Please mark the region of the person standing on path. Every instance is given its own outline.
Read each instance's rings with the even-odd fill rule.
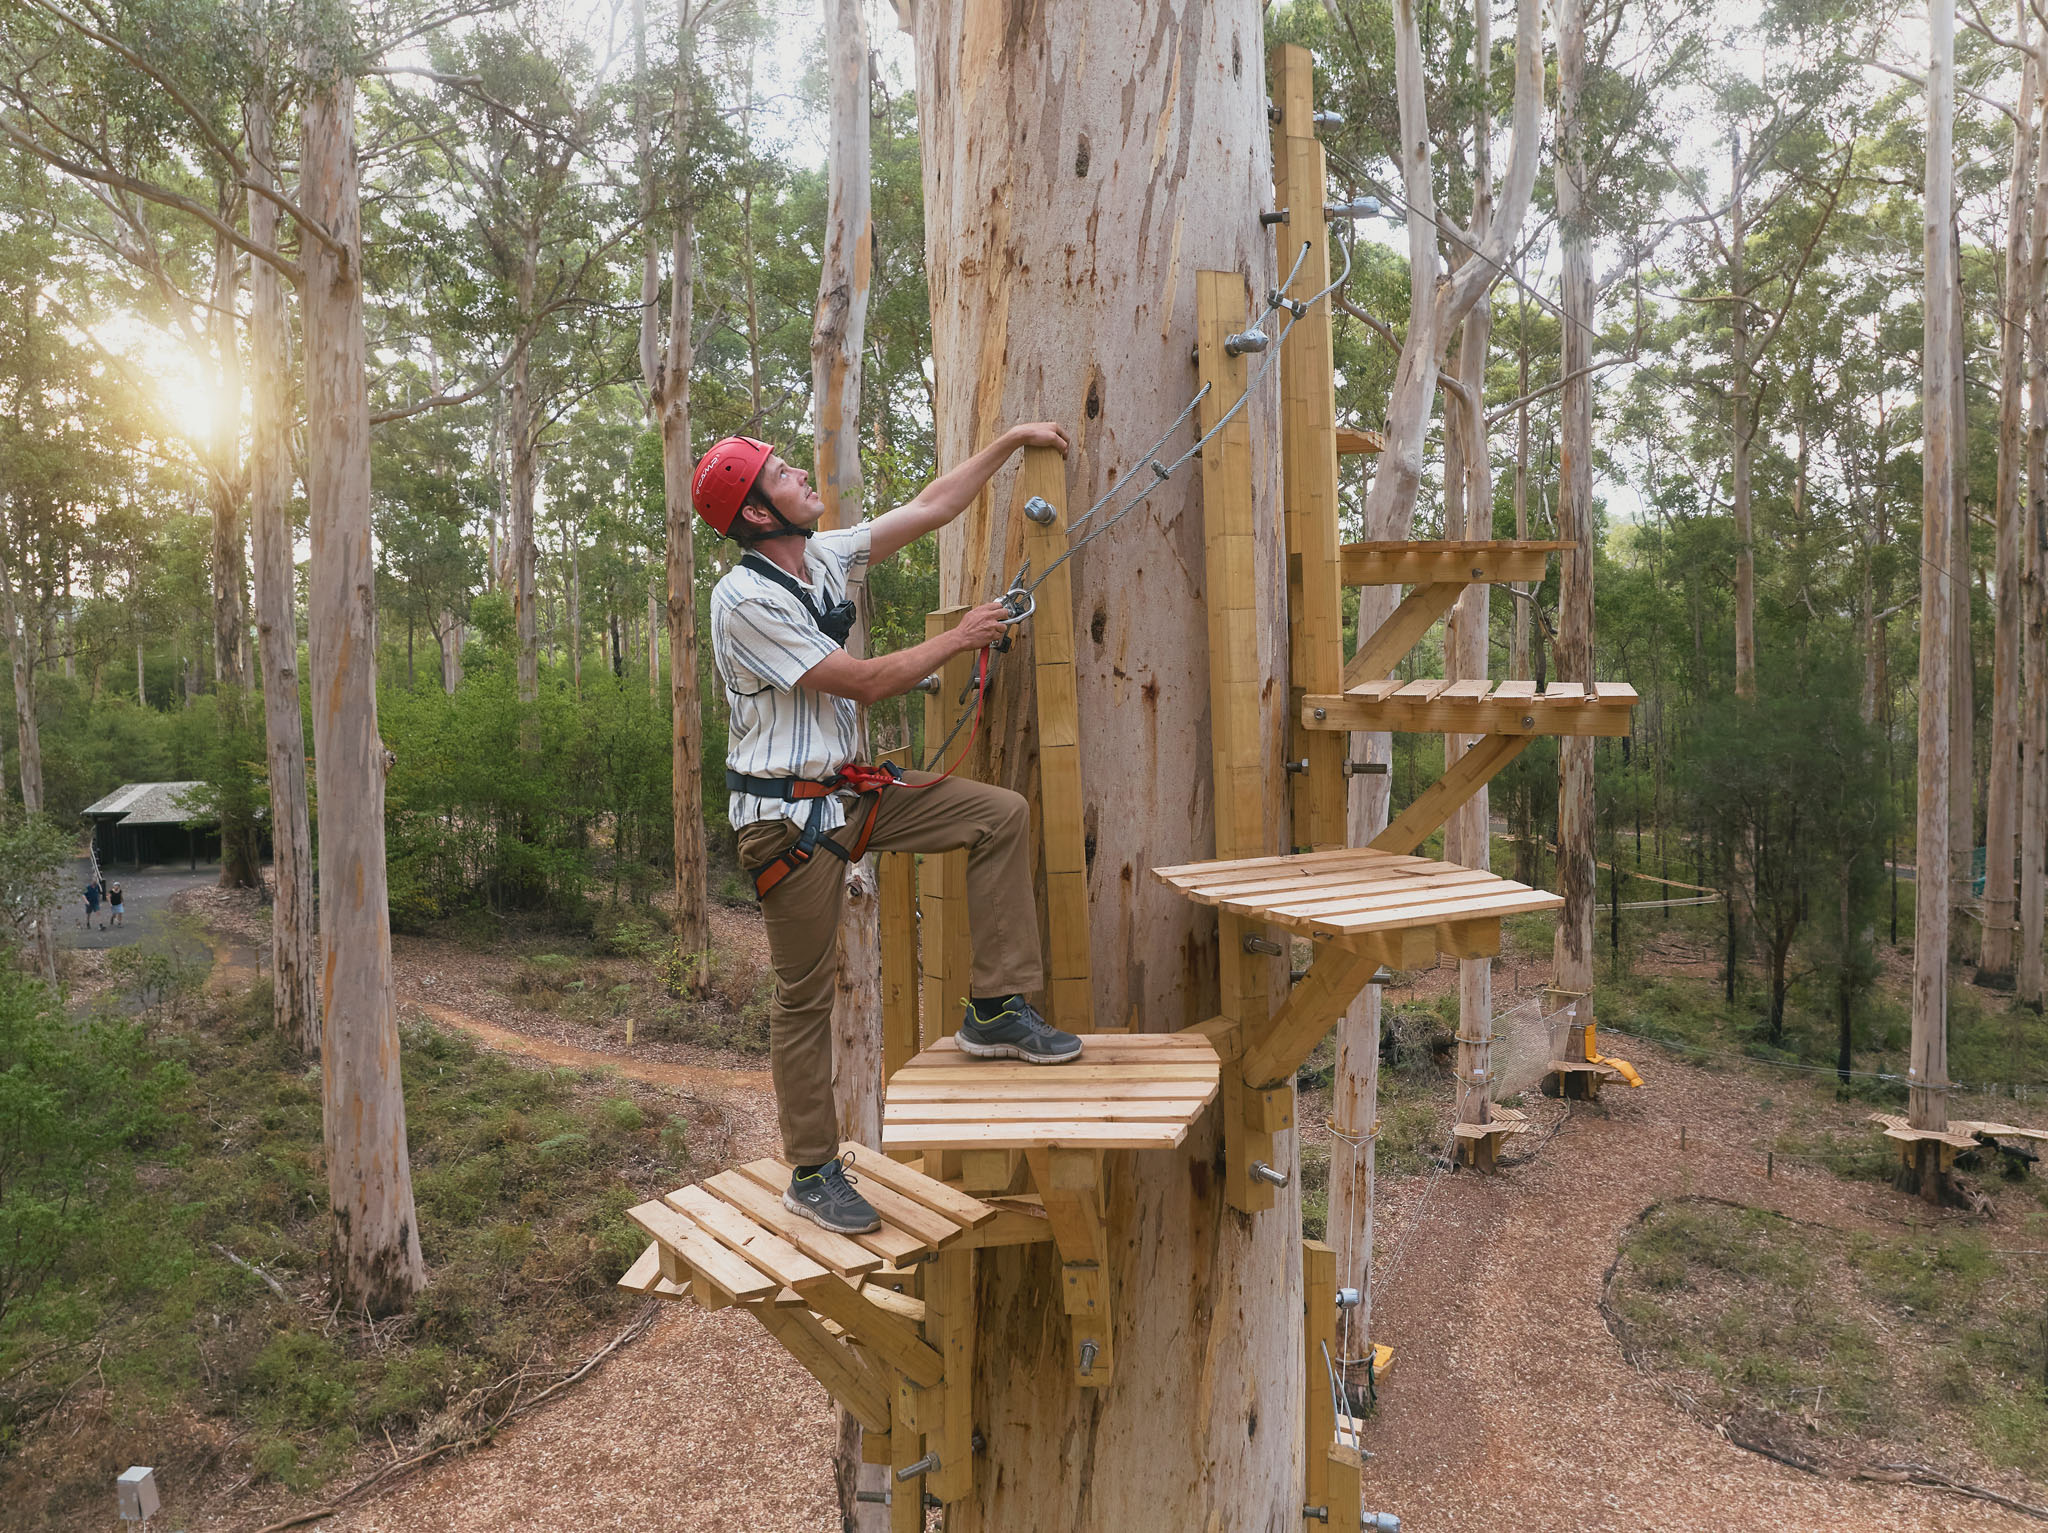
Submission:
[[[123,924],[124,909],[122,885],[116,881],[108,888],[107,893],[111,913],[109,925],[120,928]]]
[[[998,786],[913,771],[892,782],[880,769],[854,767],[859,707],[906,692],[954,655],[983,649],[1001,637],[1013,614],[1001,601],[973,607],[951,631],[892,654],[860,660],[844,649],[856,611],[848,594],[872,566],[958,517],[1010,455],[1028,446],[1068,448],[1062,427],[1040,423],[1013,428],[903,505],[858,527],[815,533],[825,509],[806,472],[785,462],[768,443],[738,436],[721,440],[700,459],[693,477],[692,502],[707,526],[742,545],[743,557],[712,591],[713,658],[731,704],[727,783],[739,854],[761,901],[777,986],[770,1022],[771,1064],[784,1151],[795,1169],[784,1206],[834,1232],[859,1235],[879,1228],[879,1216],[845,1174],[834,1102],[831,1024],[845,865],[868,851],[967,851],[974,967],[958,1041],[967,1056],[1057,1064],[1080,1057],[1082,1040],[1050,1026],[1025,997],[1044,985],[1031,873],[1028,806],[1022,796]],[[854,798],[853,826],[840,795]]]
[[[89,880],[83,890],[85,909],[84,925],[89,931],[100,908],[101,891],[97,880]]]

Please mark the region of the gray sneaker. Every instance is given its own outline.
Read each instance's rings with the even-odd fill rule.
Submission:
[[[963,1052],[977,1059],[1017,1059],[1036,1064],[1062,1064],[1080,1057],[1084,1045],[1079,1037],[1053,1028],[1020,996],[1011,996],[1003,1011],[986,1022],[978,1019],[970,1002],[956,1037]]]
[[[843,1158],[826,1163],[814,1175],[795,1174],[781,1201],[787,1209],[811,1220],[831,1232],[847,1235],[871,1233],[879,1229],[881,1222],[875,1209],[854,1188],[845,1170],[854,1160],[853,1152],[847,1152]]]

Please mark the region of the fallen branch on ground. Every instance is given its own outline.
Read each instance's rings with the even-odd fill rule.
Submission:
[[[260,1527],[254,1533],[279,1533],[334,1516],[378,1486],[384,1485],[440,1457],[486,1444],[508,1423],[589,1375],[609,1356],[650,1329],[661,1308],[660,1301],[650,1301],[620,1333],[563,1378],[524,1401],[517,1401],[481,1431],[459,1440],[438,1444],[410,1457],[388,1463],[325,1504]]]

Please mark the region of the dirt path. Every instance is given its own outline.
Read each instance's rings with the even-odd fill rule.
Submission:
[[[1786,1469],[1717,1438],[1625,1362],[1598,1309],[1605,1274],[1625,1230],[1651,1202],[1691,1193],[1728,1198],[1843,1227],[1897,1225],[1924,1216],[1887,1189],[1781,1166],[1767,1182],[1763,1153],[1776,1119],[1755,1080],[1700,1071],[1618,1038],[1614,1045],[1643,1065],[1651,1084],[1641,1092],[1612,1091],[1597,1108],[1579,1108],[1531,1162],[1492,1179],[1458,1174],[1438,1181],[1425,1221],[1381,1298],[1374,1336],[1396,1345],[1396,1365],[1377,1417],[1366,1429],[1368,1505],[1400,1514],[1406,1533],[1541,1526],[1591,1533],[1708,1529],[1800,1533],[1855,1529],[2038,1529],[2040,1524],[1992,1506],[1924,1490],[1827,1481]],[[1387,1187],[1380,1249],[1385,1263],[1424,1187],[1420,1178]]]
[[[708,1315],[686,1302],[670,1306],[651,1334],[616,1356],[577,1389],[509,1428],[498,1441],[369,1504],[317,1525],[337,1533],[557,1533],[602,1529],[670,1529],[701,1533],[836,1533],[839,1524],[829,1462],[836,1417],[825,1392],[749,1316],[732,1309]]]
[[[436,1021],[464,1032],[493,1049],[578,1070],[611,1070],[630,1079],[696,1091],[739,1090],[765,1094],[773,1089],[769,1071],[730,1069],[637,1058],[616,1052],[583,1049],[495,1024],[460,1009],[423,1000],[411,1003]]]

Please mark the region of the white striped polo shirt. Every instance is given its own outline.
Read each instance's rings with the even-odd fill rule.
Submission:
[[[840,647],[823,634],[793,592],[738,564],[715,585],[710,605],[713,660],[732,711],[726,765],[749,776],[825,779],[855,757],[859,711],[852,700],[798,686],[801,677]],[[851,587],[864,583],[870,549],[870,528],[864,526],[816,534],[805,543],[807,582],[822,609],[846,597]],[[734,829],[777,816],[805,822],[813,801],[792,802],[732,792],[729,796],[729,818]],[[835,829],[846,822],[838,796],[825,800],[821,826]]]

